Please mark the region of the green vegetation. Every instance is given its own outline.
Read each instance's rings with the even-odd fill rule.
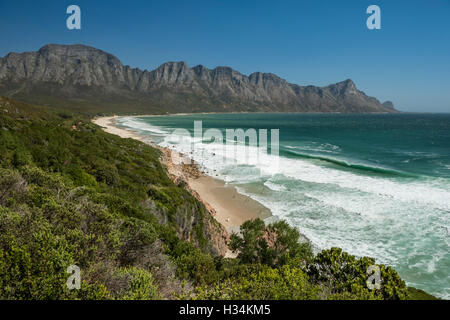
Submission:
[[[203,205],[180,185],[175,185],[168,177],[159,160],[159,151],[133,139],[122,139],[104,132],[85,116],[64,111],[38,108],[4,98],[0,100],[0,299],[275,299],[418,299],[427,297],[427,293],[408,288],[392,268],[380,265],[382,284],[381,289],[367,289],[367,268],[376,262],[371,258],[356,258],[336,248],[323,251],[314,257],[308,243],[300,242],[298,231],[282,221],[267,226],[260,220],[248,221],[242,225],[240,235],[231,235],[230,247],[238,254],[236,259],[221,258],[213,242],[223,230],[208,213]],[[82,282],[80,290],[69,290],[65,284],[69,276],[65,270],[72,265],[80,266]]]
[[[291,227],[284,221],[280,221],[270,225],[267,228],[262,220],[258,219],[245,222],[240,228],[242,237],[234,233],[231,237],[230,246],[234,251],[239,253],[237,258],[244,263],[260,263],[274,267],[284,265],[290,261],[294,260],[298,263],[304,262],[310,260],[313,255],[309,243],[300,243],[299,240],[300,235],[297,229]]]
[[[1,102],[0,133],[0,299],[111,298],[172,298],[172,294],[183,291],[183,284],[177,276],[176,262],[198,250],[206,257],[217,252],[210,239],[217,226],[202,204],[181,187],[174,185],[159,162],[159,151],[131,139],[122,139],[105,133],[83,116],[36,108],[3,98]],[[66,267],[76,264],[82,269],[83,289],[68,291],[65,284],[67,278]]]
[[[367,284],[369,267],[375,265],[375,259],[367,257],[357,258],[343,251],[339,248],[331,248],[331,249],[320,252],[308,266],[308,272],[313,282],[318,283],[331,298],[360,299],[368,299],[403,300],[407,298],[407,289],[405,283],[391,267],[382,265],[377,265],[380,270],[380,289],[369,289]]]
[[[411,287],[408,287],[408,300],[441,300],[429,294],[422,290]]]
[[[225,272],[215,285],[198,287],[194,298],[199,299],[312,299],[391,300],[404,300],[408,298],[408,290],[404,282],[391,267],[376,264],[373,258],[363,257],[359,259],[343,251],[339,248],[333,248],[320,252],[314,257],[308,244],[299,242],[299,233],[283,221],[266,226],[259,219],[243,223],[240,230],[241,236],[234,234],[231,238],[231,247],[239,252],[238,256],[233,262],[227,261],[228,265],[222,268]],[[369,289],[367,284],[368,278],[367,270],[375,264],[380,270],[380,288]]]

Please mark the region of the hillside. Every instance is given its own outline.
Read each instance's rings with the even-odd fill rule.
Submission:
[[[366,112],[396,112],[391,102],[381,103],[376,99],[357,89],[355,83],[350,79],[324,87],[304,86],[289,83],[273,74],[256,72],[246,76],[228,67],[217,67],[211,70],[201,65],[191,68],[184,62],[166,62],[153,71],[142,70],[123,65],[120,60],[113,55],[92,47],[81,45],[53,45],[45,45],[37,52],[11,53],[0,59],[0,94],[31,103],[59,107],[66,107],[92,113],[102,112],[139,113],[206,112],[341,112],[345,113]]]
[[[367,268],[376,263],[372,257],[356,258],[335,247],[313,256],[309,243],[300,243],[298,231],[282,221],[266,226],[262,220],[248,221],[241,226],[241,235],[231,234],[229,245],[238,258],[222,258],[224,245],[223,230],[201,203],[186,190],[183,184],[174,185],[159,161],[159,151],[143,143],[105,133],[88,118],[79,114],[32,106],[6,98],[0,98],[0,299],[302,299],[433,299],[428,293],[408,287],[391,267],[380,265],[381,289],[367,288]],[[68,277],[66,270],[69,265],[78,265],[81,270],[82,281],[80,290],[69,290],[65,284]]]
[[[211,216],[204,206],[181,186],[174,185],[159,162],[160,152],[132,139],[122,139],[104,132],[84,116],[38,108],[5,98],[0,100],[0,269],[0,299],[10,298],[33,299],[74,298],[73,294],[65,289],[65,268],[75,263],[83,270],[87,292],[77,292],[79,298],[95,298],[93,291],[105,298],[119,297],[120,291],[128,285],[127,278],[142,277],[150,281],[147,286],[158,285],[158,298],[170,298],[173,292],[181,292],[181,281],[176,278],[176,267],[172,260],[185,254],[212,256],[223,254],[225,243],[221,244],[223,229]]]

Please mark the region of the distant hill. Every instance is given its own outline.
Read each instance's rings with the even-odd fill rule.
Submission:
[[[89,112],[153,113],[192,112],[341,112],[345,113],[368,112],[396,112],[391,102],[382,104],[376,98],[370,97],[357,89],[353,81],[349,79],[326,87],[304,86],[289,83],[273,74],[256,72],[246,76],[228,67],[217,67],[211,70],[201,65],[191,68],[184,62],[166,62],[153,71],[142,70],[123,65],[120,60],[113,55],[95,48],[83,45],[61,45],[51,44],[43,47],[37,52],[11,53],[0,59],[0,94],[36,104],[66,107]]]

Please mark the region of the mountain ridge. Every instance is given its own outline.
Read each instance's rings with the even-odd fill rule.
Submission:
[[[71,45],[48,44],[37,51],[18,53],[12,52],[0,59],[0,94],[33,103],[46,104],[84,109],[94,106],[104,111],[164,113],[179,112],[304,112],[381,113],[397,112],[389,100],[383,104],[375,98],[368,96],[357,88],[354,82],[350,79],[323,87],[311,86],[302,86],[288,82],[272,73],[254,72],[247,76],[229,67],[219,65],[212,70],[200,64],[190,68],[186,62],[166,62],[153,70],[143,70],[125,65],[114,55],[99,49],[81,44]]]

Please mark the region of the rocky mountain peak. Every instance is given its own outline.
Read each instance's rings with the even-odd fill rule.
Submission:
[[[389,101],[387,101],[382,104],[385,108],[387,108],[393,110],[395,110],[393,102]]]
[[[361,93],[357,90],[355,83],[350,79],[349,79],[330,85],[325,88],[329,89],[332,94],[340,97],[343,98],[353,95],[357,95]]]
[[[94,62],[103,62],[107,63],[111,65],[122,65],[119,59],[113,55],[99,49],[93,47],[80,44],[71,45],[67,45],[49,44],[39,49],[38,54],[44,58],[48,58],[71,59],[79,59],[81,58],[93,61]]]
[[[109,106],[119,104],[121,108],[133,108],[137,103],[141,106],[139,110],[164,110],[190,112],[195,111],[227,111],[340,112],[394,112],[393,105],[388,103],[384,104],[358,90],[354,82],[350,79],[325,87],[303,86],[292,84],[272,73],[255,72],[247,76],[229,67],[220,66],[211,70],[201,65],[190,68],[185,61],[164,63],[154,70],[150,71],[124,66],[118,58],[107,52],[83,44],[67,45],[49,44],[34,52],[12,53],[0,59],[0,94],[21,99],[36,104],[36,97],[40,97],[38,103],[49,101],[54,105],[59,103],[78,105],[104,104],[106,109]]]

